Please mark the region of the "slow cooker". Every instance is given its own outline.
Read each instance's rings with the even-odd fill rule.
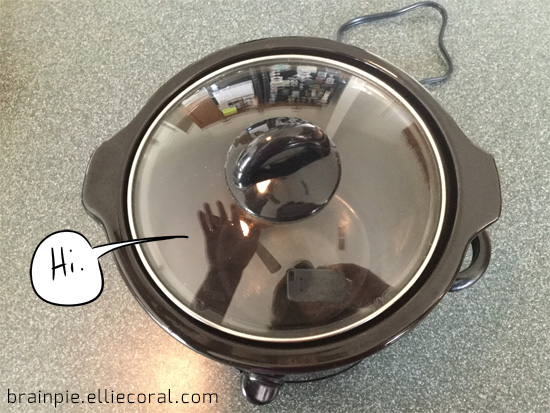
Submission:
[[[493,158],[471,142],[422,85],[389,63],[361,49],[326,39],[290,37],[251,41],[215,53],[186,68],[162,86],[125,128],[100,146],[91,157],[84,183],[83,202],[87,211],[104,226],[110,242],[181,234],[189,237],[133,246],[115,251],[116,261],[127,285],[141,305],[161,327],[192,350],[242,371],[242,391],[249,401],[260,404],[271,401],[285,382],[330,375],[345,369],[395,341],[418,322],[450,291],[466,288],[480,278],[490,261],[490,241],[485,229],[499,217],[501,202],[498,173]],[[468,245],[473,251],[470,267],[459,271]]]

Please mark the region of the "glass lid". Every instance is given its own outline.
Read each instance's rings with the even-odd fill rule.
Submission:
[[[235,336],[264,341],[305,341],[338,334],[368,321],[388,308],[415,283],[432,255],[440,235],[445,207],[445,193],[442,163],[429,129],[411,106],[389,86],[368,73],[338,61],[306,55],[279,55],[251,59],[221,69],[194,83],[172,100],[154,121],[141,141],[132,165],[127,199],[130,227],[134,238],[187,234],[190,238],[137,245],[138,254],[151,278],[178,307],[205,324]]]

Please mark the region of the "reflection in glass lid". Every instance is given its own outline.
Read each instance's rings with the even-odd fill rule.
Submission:
[[[263,341],[304,341],[334,335],[360,325],[388,308],[416,281],[432,254],[440,234],[445,206],[443,167],[430,132],[413,108],[391,88],[368,73],[333,60],[303,55],[280,55],[247,60],[212,73],[181,92],[153,122],[140,144],[131,170],[127,205],[133,237],[140,238],[176,234],[190,235],[186,242],[175,240],[136,246],[150,277],[177,306],[200,321],[232,335]]]

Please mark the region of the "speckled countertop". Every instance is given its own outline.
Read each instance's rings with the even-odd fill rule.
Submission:
[[[431,91],[472,140],[495,156],[502,179],[503,211],[500,221],[492,227],[493,259],[487,274],[471,289],[448,295],[418,327],[405,337],[346,373],[323,382],[285,386],[277,399],[269,407],[252,407],[240,396],[237,372],[192,352],[165,333],[138,305],[120,277],[111,254],[100,259],[106,281],[103,296],[89,305],[71,308],[52,306],[35,297],[29,281],[29,267],[34,249],[44,236],[63,228],[84,233],[94,246],[107,241],[103,231],[86,213],[81,204],[81,190],[86,164],[93,150],[127,124],[154,91],[178,71],[198,59],[224,47],[251,39],[287,35],[300,35],[332,38],[339,24],[357,15],[402,7],[407,1],[327,1],[314,3],[303,0],[273,2],[239,1],[28,1],[0,0],[0,216],[1,228],[0,411],[55,411],[52,405],[8,404],[8,389],[13,392],[91,392],[98,388],[126,392],[217,392],[218,405],[187,405],[183,411],[233,411],[482,412],[550,412],[550,43],[549,1],[442,1],[451,16],[445,41],[457,67],[450,81]],[[434,44],[439,16],[432,10],[354,30],[348,40],[380,55],[419,78],[443,70]],[[179,411],[182,405],[116,405],[62,404],[57,411]]]

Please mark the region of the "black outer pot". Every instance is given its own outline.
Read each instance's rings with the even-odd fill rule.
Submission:
[[[445,170],[448,205],[440,239],[432,258],[420,278],[401,298],[382,314],[355,329],[332,337],[300,343],[273,343],[254,341],[236,337],[206,326],[182,311],[170,301],[148,276],[133,246],[114,251],[116,261],[130,290],[150,316],[169,333],[185,345],[206,356],[245,371],[243,389],[251,402],[264,403],[271,400],[284,380],[281,376],[336,370],[352,364],[392,343],[422,319],[441,299],[447,291],[461,289],[472,284],[482,275],[488,264],[490,256],[490,241],[484,229],[499,217],[501,205],[499,178],[493,158],[470,141],[424,87],[402,71],[364,50],[326,39],[291,37],[259,40],[238,45],[215,53],[184,69],[158,90],[128,126],[98,148],[91,157],[84,183],[83,204],[87,211],[105,227],[110,243],[131,239],[126,201],[129,172],[138,146],[149,126],[165,106],[186,87],[209,73],[236,62],[261,56],[284,54],[305,54],[338,60],[370,73],[389,84],[411,104],[430,128],[442,157]],[[474,256],[470,268],[458,273],[466,249],[472,241]]]

